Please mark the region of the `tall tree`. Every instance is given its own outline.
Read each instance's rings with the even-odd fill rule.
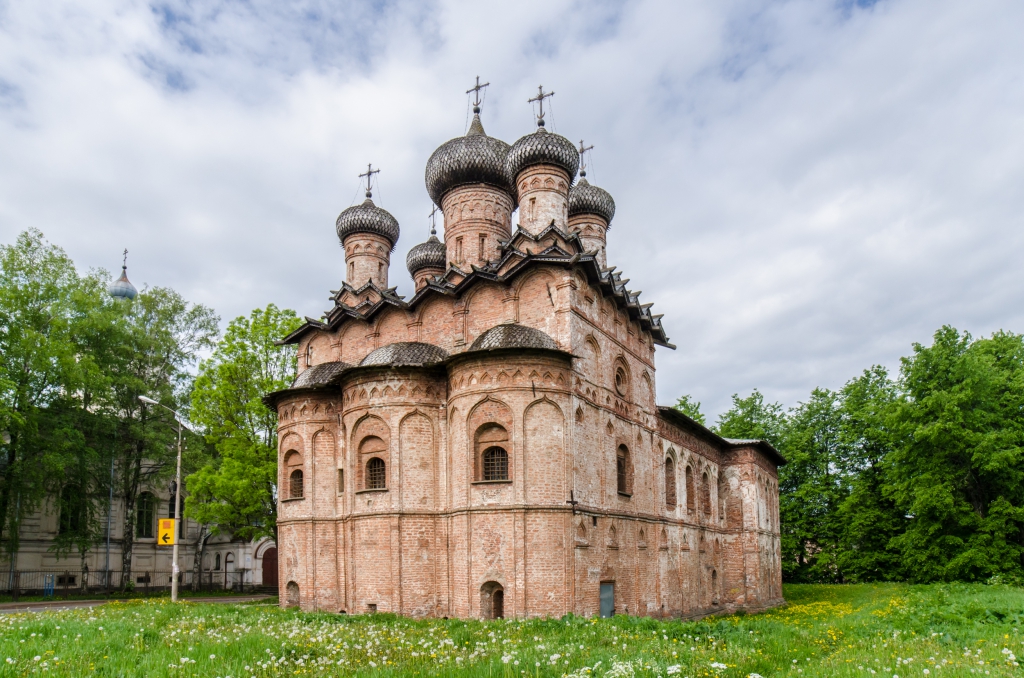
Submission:
[[[899,395],[897,387],[883,367],[875,366],[846,384],[841,392],[843,421],[841,434],[850,456],[847,472],[850,477],[850,492],[836,511],[842,529],[838,560],[839,569],[845,581],[874,581],[900,578],[904,575],[900,555],[892,541],[905,530],[905,516],[893,500],[886,461],[895,442],[891,421]]]
[[[301,321],[292,310],[280,310],[272,304],[232,320],[210,359],[203,363],[192,394],[192,415],[195,422],[202,426],[215,453],[208,463],[188,478],[189,497],[185,506],[188,514],[202,523],[210,523],[212,531],[227,531],[238,537],[252,540],[264,536],[276,537],[277,415],[261,401],[265,394],[288,387],[294,377],[297,359],[293,347],[277,345],[276,341],[298,327]]]
[[[779,469],[780,516],[783,571],[790,581],[841,581],[838,559],[842,527],[837,518],[837,508],[849,492],[848,479],[849,448],[842,433],[842,418],[839,394],[826,389],[815,389],[807,402],[801,403],[788,414],[781,449],[789,463]]]
[[[897,504],[909,515],[905,532],[894,539],[911,581],[974,580],[998,574],[1024,576],[1024,361],[1024,342],[1020,335],[998,331],[989,339],[973,340],[970,335],[947,326],[936,332],[932,346],[914,345],[914,354],[902,360],[900,383],[904,394],[894,415],[899,441],[887,460]]]
[[[83,347],[78,340],[90,307],[89,287],[78,275],[71,260],[61,249],[47,242],[38,229],[21,233],[14,244],[0,247],[0,428],[10,432],[11,442],[5,445],[0,460],[0,532],[12,563],[19,546],[19,530],[22,517],[38,508],[45,497],[61,487],[66,457],[48,443],[55,429],[52,413],[75,408],[69,402],[91,391],[88,382],[90,361],[83,357]]]
[[[111,406],[116,411],[118,422],[116,457],[116,491],[124,505],[121,572],[130,573],[136,532],[136,511],[138,497],[145,487],[169,476],[174,466],[177,426],[166,410],[144,406],[137,397],[145,395],[177,411],[187,413],[192,380],[190,369],[195,368],[200,352],[213,348],[218,319],[208,307],[187,302],[178,293],[166,288],[155,288],[143,291],[133,300],[120,300],[117,326],[121,333],[119,350],[111,357]],[[124,585],[130,583],[125,573]]]

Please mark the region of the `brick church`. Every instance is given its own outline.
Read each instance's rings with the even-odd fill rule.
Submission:
[[[756,610],[782,603],[777,468],[786,461],[764,441],[725,439],[655,399],[655,346],[672,348],[661,321],[607,262],[606,237],[616,210],[611,194],[589,183],[576,145],[544,128],[543,91],[537,129],[510,145],[485,133],[477,103],[468,133],[442,144],[426,162],[426,192],[443,214],[443,242],[434,235],[411,249],[406,262],[416,293],[406,300],[389,287],[390,257],[399,236],[399,223],[370,196],[339,214],[335,229],[345,252],[346,280],[332,296],[334,307],[283,340],[298,347],[298,375],[291,387],[265,398],[279,415],[279,572],[283,605],[336,612],[386,611],[417,617],[515,617],[628,614],[661,617],[692,617],[739,609]]]

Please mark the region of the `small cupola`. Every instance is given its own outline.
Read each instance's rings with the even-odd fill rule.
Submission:
[[[366,178],[367,184],[364,201],[341,212],[336,221],[336,233],[344,249],[347,269],[346,281],[356,289],[371,281],[383,288],[387,287],[387,272],[390,261],[390,256],[400,236],[399,222],[389,213],[372,202],[371,177],[380,171],[369,165],[366,173],[359,175]]]
[[[108,293],[111,297],[123,299],[134,300],[138,293],[134,285],[129,281],[126,271],[126,259],[128,251],[125,249],[121,276],[108,286]]]

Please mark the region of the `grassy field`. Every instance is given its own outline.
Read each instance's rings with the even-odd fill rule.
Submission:
[[[933,676],[1022,675],[1015,654],[1024,651],[1019,631],[1024,615],[1024,589],[1003,586],[961,585],[862,585],[854,586],[786,586],[788,607],[757,615],[720,617],[696,622],[665,622],[636,618],[472,622],[407,620],[390,615],[350,616],[299,613],[270,606],[145,601],[114,603],[94,609],[0,616],[0,676],[199,676],[240,678],[303,675],[536,677],[717,676]]]

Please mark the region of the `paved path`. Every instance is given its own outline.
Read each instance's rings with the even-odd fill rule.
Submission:
[[[18,603],[8,603],[0,604],[0,614],[19,612],[41,612],[45,611],[84,608],[90,608],[112,602],[126,602],[139,599],[120,599],[116,600],[100,599],[93,600],[69,600],[41,601]],[[182,597],[182,601],[197,603],[233,603],[258,601],[270,598],[270,596],[263,594],[254,595],[195,597],[196,598]],[[169,600],[169,598],[156,598],[155,600]]]

